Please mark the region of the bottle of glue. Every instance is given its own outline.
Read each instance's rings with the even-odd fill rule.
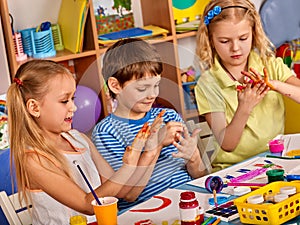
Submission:
[[[200,225],[204,220],[204,211],[200,206],[199,208],[199,203],[196,198],[194,192],[190,191],[186,191],[181,193],[180,198],[179,209],[180,211],[181,225]]]

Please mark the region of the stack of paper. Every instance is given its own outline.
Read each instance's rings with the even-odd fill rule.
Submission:
[[[74,53],[78,53],[82,51],[83,42],[84,36],[84,28],[88,12],[89,6],[89,0],[62,0],[61,3],[58,20],[58,24],[60,25],[61,29],[62,37],[64,44],[65,48],[69,50]]]

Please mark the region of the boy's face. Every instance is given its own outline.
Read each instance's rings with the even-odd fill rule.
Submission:
[[[146,77],[136,80],[135,78],[125,83],[121,91],[118,95],[118,107],[123,107],[130,111],[130,115],[136,115],[148,112],[151,108],[155,100],[159,93],[159,87],[161,76],[159,75],[155,76],[151,76],[147,75]]]

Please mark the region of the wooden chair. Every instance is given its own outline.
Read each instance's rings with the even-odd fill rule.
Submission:
[[[194,120],[190,120],[186,122],[186,124],[189,131],[191,133],[194,129],[199,128],[201,129],[198,136],[198,145],[197,145],[204,164],[206,168],[208,174],[212,172],[212,168],[211,163],[214,159],[216,155],[216,153],[214,143],[214,137],[212,132],[207,122],[203,122],[195,123]]]
[[[19,203],[18,197],[18,193],[13,194],[9,196],[7,194],[5,191],[1,191],[0,194],[0,205],[10,225],[28,225],[32,224],[31,217],[30,213],[26,206],[25,202],[22,202],[22,204]]]

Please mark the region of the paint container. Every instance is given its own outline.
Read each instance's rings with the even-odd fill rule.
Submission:
[[[180,194],[179,210],[180,212],[181,225],[197,225],[201,224],[204,220],[204,210],[199,207],[199,203],[196,198],[195,193],[191,191],[185,191]]]
[[[70,217],[70,225],[87,225],[87,217],[83,215],[78,215]]]
[[[288,199],[289,196],[286,194],[279,193],[275,195],[274,198],[274,202],[277,203],[278,203],[287,199]]]
[[[285,195],[291,196],[295,194],[296,194],[296,187],[294,186],[285,186],[280,188],[280,193],[283,194],[287,194]]]
[[[247,203],[254,204],[262,204],[264,202],[264,198],[262,194],[255,194],[257,195],[252,195],[247,198]]]
[[[284,140],[282,139],[275,139],[270,141],[269,142],[269,149],[272,154],[275,155],[281,156],[284,149]]]
[[[266,173],[268,177],[268,183],[271,183],[275,181],[284,181],[284,170],[282,169],[272,169],[274,170],[270,170],[266,172]]]
[[[209,192],[213,193],[214,190],[216,190],[216,193],[222,192],[220,191],[222,190],[224,186],[222,178],[218,176],[210,176],[208,177],[207,178],[205,182],[205,187]]]

